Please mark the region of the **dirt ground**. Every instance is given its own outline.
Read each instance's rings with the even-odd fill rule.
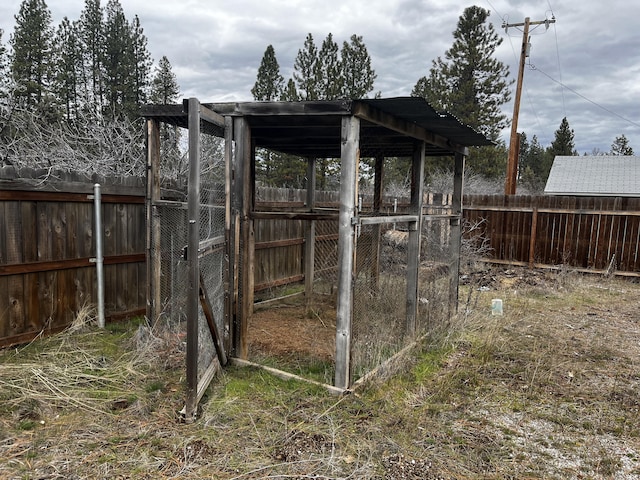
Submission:
[[[302,296],[293,302],[274,304],[256,310],[250,321],[248,329],[248,339],[250,355],[257,359],[267,356],[273,356],[287,358],[303,358],[316,359],[322,361],[330,361],[334,358],[336,329],[335,318],[335,303],[332,296],[326,295],[317,295],[312,304],[306,305]]]

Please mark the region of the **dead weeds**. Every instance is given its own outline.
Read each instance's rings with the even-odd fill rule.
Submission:
[[[461,289],[460,313],[447,329],[426,340],[394,377],[371,385],[359,394],[336,397],[313,385],[278,379],[259,369],[230,367],[213,383],[203,400],[201,416],[192,424],[183,424],[177,414],[184,400],[184,335],[179,324],[152,329],[142,322],[112,325],[102,332],[90,325],[76,325],[75,330],[0,353],[0,478],[192,478],[237,479],[275,478],[358,479],[500,479],[523,478],[578,479],[640,479],[640,286],[632,280],[523,269],[488,269],[468,274]],[[320,308],[302,315],[286,306],[279,310],[290,322],[259,321],[255,341],[264,359],[275,353],[303,363],[310,351],[325,348],[316,361],[324,369],[332,354],[335,327]],[[491,316],[491,299],[503,299],[504,315]],[[307,338],[290,338],[294,328],[306,328]]]

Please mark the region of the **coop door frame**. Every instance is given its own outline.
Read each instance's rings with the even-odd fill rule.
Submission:
[[[224,333],[217,330],[211,307],[210,296],[202,279],[200,264],[201,258],[214,248],[222,248],[224,252],[223,269],[223,290],[227,293],[230,280],[229,262],[230,214],[230,194],[231,178],[230,169],[231,143],[231,125],[225,118],[203,105],[194,97],[183,102],[188,115],[189,172],[187,210],[188,230],[187,260],[188,282],[187,317],[186,372],[187,387],[184,413],[187,420],[194,418],[197,411],[198,404],[216,373],[227,362],[228,352],[223,337]],[[200,136],[202,124],[207,122],[224,129],[225,149],[225,206],[224,235],[220,237],[201,241],[200,236],[200,224],[201,202],[200,192],[201,180],[201,153]],[[201,375],[199,375],[199,336],[200,310],[205,315],[215,348],[216,354]],[[229,325],[229,303],[226,296],[223,300],[225,330]]]

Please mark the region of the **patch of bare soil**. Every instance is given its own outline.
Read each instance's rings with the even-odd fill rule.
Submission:
[[[265,356],[274,357],[281,357],[286,360],[299,358],[316,359],[322,361],[332,361],[335,351],[335,304],[330,296],[319,296],[309,306],[305,305],[303,300],[296,304],[278,304],[259,309],[254,313],[249,324],[248,333],[248,339],[250,356],[259,358]]]

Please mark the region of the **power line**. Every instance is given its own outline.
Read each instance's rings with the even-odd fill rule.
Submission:
[[[561,83],[562,81],[562,74],[558,39],[557,30],[554,23],[554,33],[556,45],[556,51],[558,67],[558,72]],[[560,88],[562,100],[564,116],[566,117],[566,107],[564,91],[562,85]],[[547,1],[552,17],[555,18],[555,14],[551,5],[550,0]]]
[[[636,127],[640,128],[640,124],[633,121],[603,106],[581,94],[575,90],[566,85],[560,81],[554,78],[534,65],[530,63],[529,65],[532,70],[537,71],[541,73],[554,82],[565,88],[586,101],[603,110],[607,112]]]

